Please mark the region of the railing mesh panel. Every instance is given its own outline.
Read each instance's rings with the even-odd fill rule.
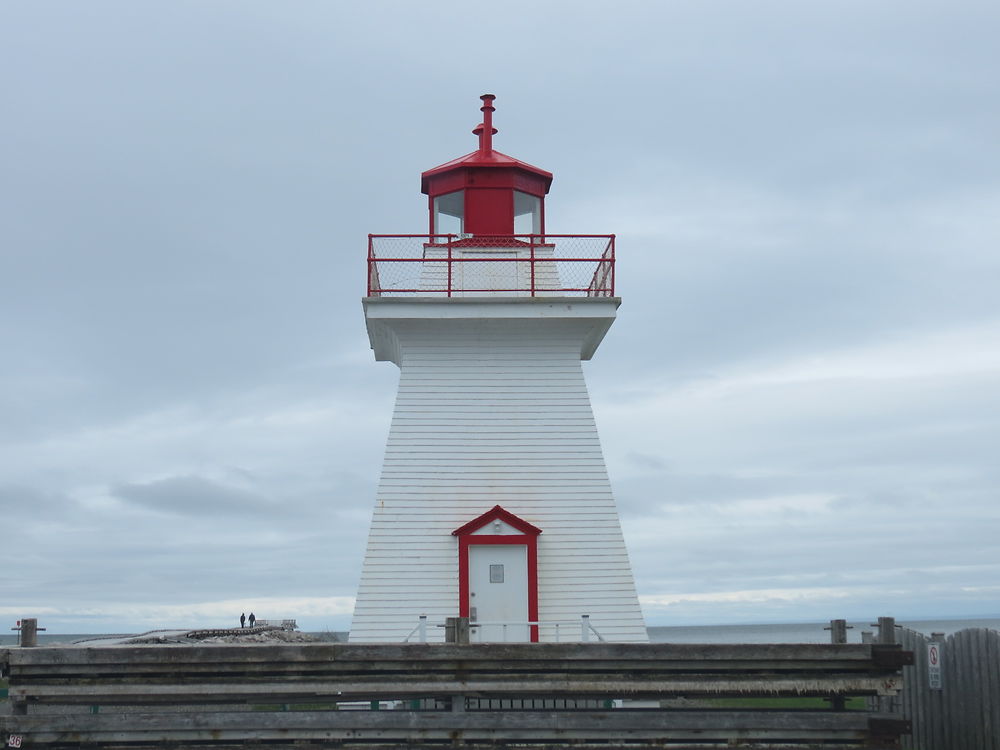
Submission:
[[[371,235],[369,245],[368,272],[368,292],[370,296],[411,295],[438,297],[463,296],[614,296],[614,235],[516,235],[471,237],[414,235]]]

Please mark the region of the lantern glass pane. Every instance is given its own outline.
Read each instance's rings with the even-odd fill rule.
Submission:
[[[434,234],[448,234],[461,235],[464,230],[464,191],[456,191],[439,196],[434,199]]]
[[[538,234],[542,233],[541,224],[541,201],[539,197],[518,191],[514,191],[514,233],[519,235],[524,234]]]

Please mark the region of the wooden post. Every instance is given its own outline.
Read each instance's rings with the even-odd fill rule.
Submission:
[[[872,625],[878,628],[876,643],[881,644],[896,644],[895,621],[893,617],[879,617],[877,624]],[[886,713],[891,712],[893,708],[893,702],[891,697],[885,696],[880,696],[876,699],[878,708],[881,712]]]
[[[847,624],[845,619],[836,619],[830,621],[831,643],[837,645],[847,643]],[[844,696],[839,695],[829,698],[831,709],[835,711],[844,711],[846,708],[846,700]]]
[[[847,631],[848,627],[845,619],[841,619],[830,620],[830,625],[828,629],[831,631],[831,644],[847,644]]]
[[[878,629],[878,643],[883,644],[896,644],[895,621],[894,617],[879,617],[877,625]]]
[[[468,617],[447,617],[445,627],[445,638],[446,642],[462,645],[466,645],[470,643],[470,630]]]
[[[33,647],[37,646],[37,618],[24,618],[21,622],[21,627],[20,634],[22,647]]]
[[[469,618],[465,617],[448,617],[446,620],[445,630],[446,642],[458,644],[469,644]],[[451,711],[454,713],[464,713],[466,708],[466,699],[464,694],[455,694],[451,696]]]

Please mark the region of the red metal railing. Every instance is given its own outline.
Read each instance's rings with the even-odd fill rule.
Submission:
[[[466,237],[457,235],[369,235],[368,258],[368,296],[408,295],[438,297],[475,296],[573,296],[606,297],[614,296],[615,270],[615,235],[499,235]]]

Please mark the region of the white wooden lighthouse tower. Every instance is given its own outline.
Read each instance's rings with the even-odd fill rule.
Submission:
[[[426,615],[428,640],[443,640],[445,617],[469,616],[473,642],[580,640],[583,615],[606,641],[645,641],[647,636],[580,362],[593,356],[613,321],[621,299],[614,296],[614,235],[547,235],[543,206],[553,175],[492,149],[492,95],[484,95],[478,150],[422,174],[422,191],[429,196],[430,234],[370,236],[368,296],[363,300],[367,326],[376,361],[393,361],[400,369],[400,380],[349,639],[356,642],[400,642],[412,634],[421,615]]]

